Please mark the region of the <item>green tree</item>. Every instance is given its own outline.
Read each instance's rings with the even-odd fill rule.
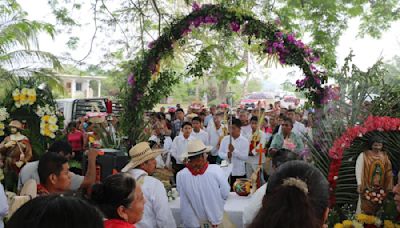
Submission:
[[[0,19],[0,82],[3,86],[2,89],[9,87],[14,83],[18,83],[18,77],[23,77],[32,76],[41,81],[46,82],[55,89],[61,89],[59,81],[51,69],[61,69],[61,64],[55,56],[47,52],[39,51],[37,35],[44,32],[54,38],[55,30],[51,24],[34,21],[26,20],[26,14],[15,0],[4,0],[0,5],[0,13],[2,16]]]

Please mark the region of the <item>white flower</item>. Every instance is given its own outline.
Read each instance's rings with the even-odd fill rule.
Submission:
[[[12,93],[12,96],[15,97],[20,95],[20,90],[19,89],[15,89]]]
[[[0,108],[0,121],[3,121],[9,118],[9,113],[8,113],[6,108],[2,107],[4,108]]]
[[[53,124],[49,125],[49,127],[50,131],[54,132],[58,130],[58,128],[59,130],[58,125]]]
[[[48,136],[53,139],[55,138],[55,134],[53,133],[52,133]]]
[[[57,122],[57,116],[56,118],[54,115],[50,116],[48,123],[49,122],[51,124],[56,124]]]

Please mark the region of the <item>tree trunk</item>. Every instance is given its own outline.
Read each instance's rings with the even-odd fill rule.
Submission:
[[[251,76],[250,73],[249,69],[250,59],[250,53],[247,49],[244,53],[243,57],[243,61],[246,61],[246,77],[243,84],[243,94],[241,95],[246,95],[248,92],[248,84]]]
[[[224,103],[227,102],[226,99],[226,94],[227,96],[226,91],[227,93],[228,80],[222,80],[219,82],[218,91],[219,89],[218,94],[218,99],[219,101]]]

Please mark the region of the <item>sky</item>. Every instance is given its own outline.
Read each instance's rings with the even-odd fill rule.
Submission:
[[[349,53],[351,49],[355,55],[352,62],[357,65],[361,70],[365,70],[373,65],[378,60],[382,58],[386,61],[390,60],[396,54],[400,55],[400,22],[393,23],[392,27],[387,31],[383,33],[381,39],[374,39],[368,36],[362,38],[358,37],[358,31],[359,19],[353,19],[349,21],[349,26],[340,39],[338,47],[336,48],[338,64],[340,67],[343,63],[345,58]],[[56,55],[60,55],[68,51],[73,59],[82,59],[88,52],[90,48],[90,43],[94,30],[93,22],[91,18],[86,15],[80,15],[80,23],[83,24],[82,28],[74,32],[74,36],[80,37],[79,47],[75,51],[68,50],[65,44],[69,37],[65,35],[57,35],[53,41],[49,36],[42,35],[39,36],[40,49],[44,51],[49,51]],[[22,7],[28,14],[28,18],[31,19],[54,23],[55,21],[47,2],[47,0],[18,0]],[[264,81],[263,85],[264,89],[277,89],[279,85],[288,79],[294,83],[297,79],[301,78],[301,72],[297,73],[296,76],[288,77],[287,73],[297,69],[294,68],[280,67],[274,67],[267,69],[267,73],[271,75],[268,80]],[[92,52],[86,62],[93,64],[98,64],[103,53],[101,51],[101,44],[95,42]],[[265,73],[265,70],[260,70],[261,66],[255,64],[251,67],[254,77],[263,78],[262,72]]]

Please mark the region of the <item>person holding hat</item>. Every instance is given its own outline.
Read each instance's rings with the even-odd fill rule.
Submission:
[[[164,186],[161,181],[151,176],[155,172],[157,163],[156,158],[161,154],[162,150],[152,150],[148,142],[140,142],[130,149],[129,153],[131,160],[122,170],[122,172],[126,172],[132,175],[136,181],[136,182],[140,184],[145,198],[145,205],[143,217],[138,224],[134,224],[138,228],[175,228],[176,226],[175,221],[168,203],[168,198]]]
[[[4,184],[7,190],[14,190],[11,185],[13,185],[17,180],[19,172],[23,165],[30,161],[32,157],[32,148],[29,139],[21,133],[23,126],[21,122],[17,120],[12,120],[9,125],[10,130],[11,134],[4,139],[0,146],[0,152],[5,159],[5,168],[6,182],[9,181],[9,182]]]
[[[207,153],[211,152],[212,146],[205,146],[201,140],[193,140],[188,143],[186,152],[182,156],[187,160],[186,167],[177,174],[177,189],[180,195],[180,200],[181,216],[184,227],[207,227],[218,227],[218,225],[222,223],[224,211],[225,200],[228,198],[230,187],[226,178],[222,170],[218,165],[208,164],[207,159]]]

